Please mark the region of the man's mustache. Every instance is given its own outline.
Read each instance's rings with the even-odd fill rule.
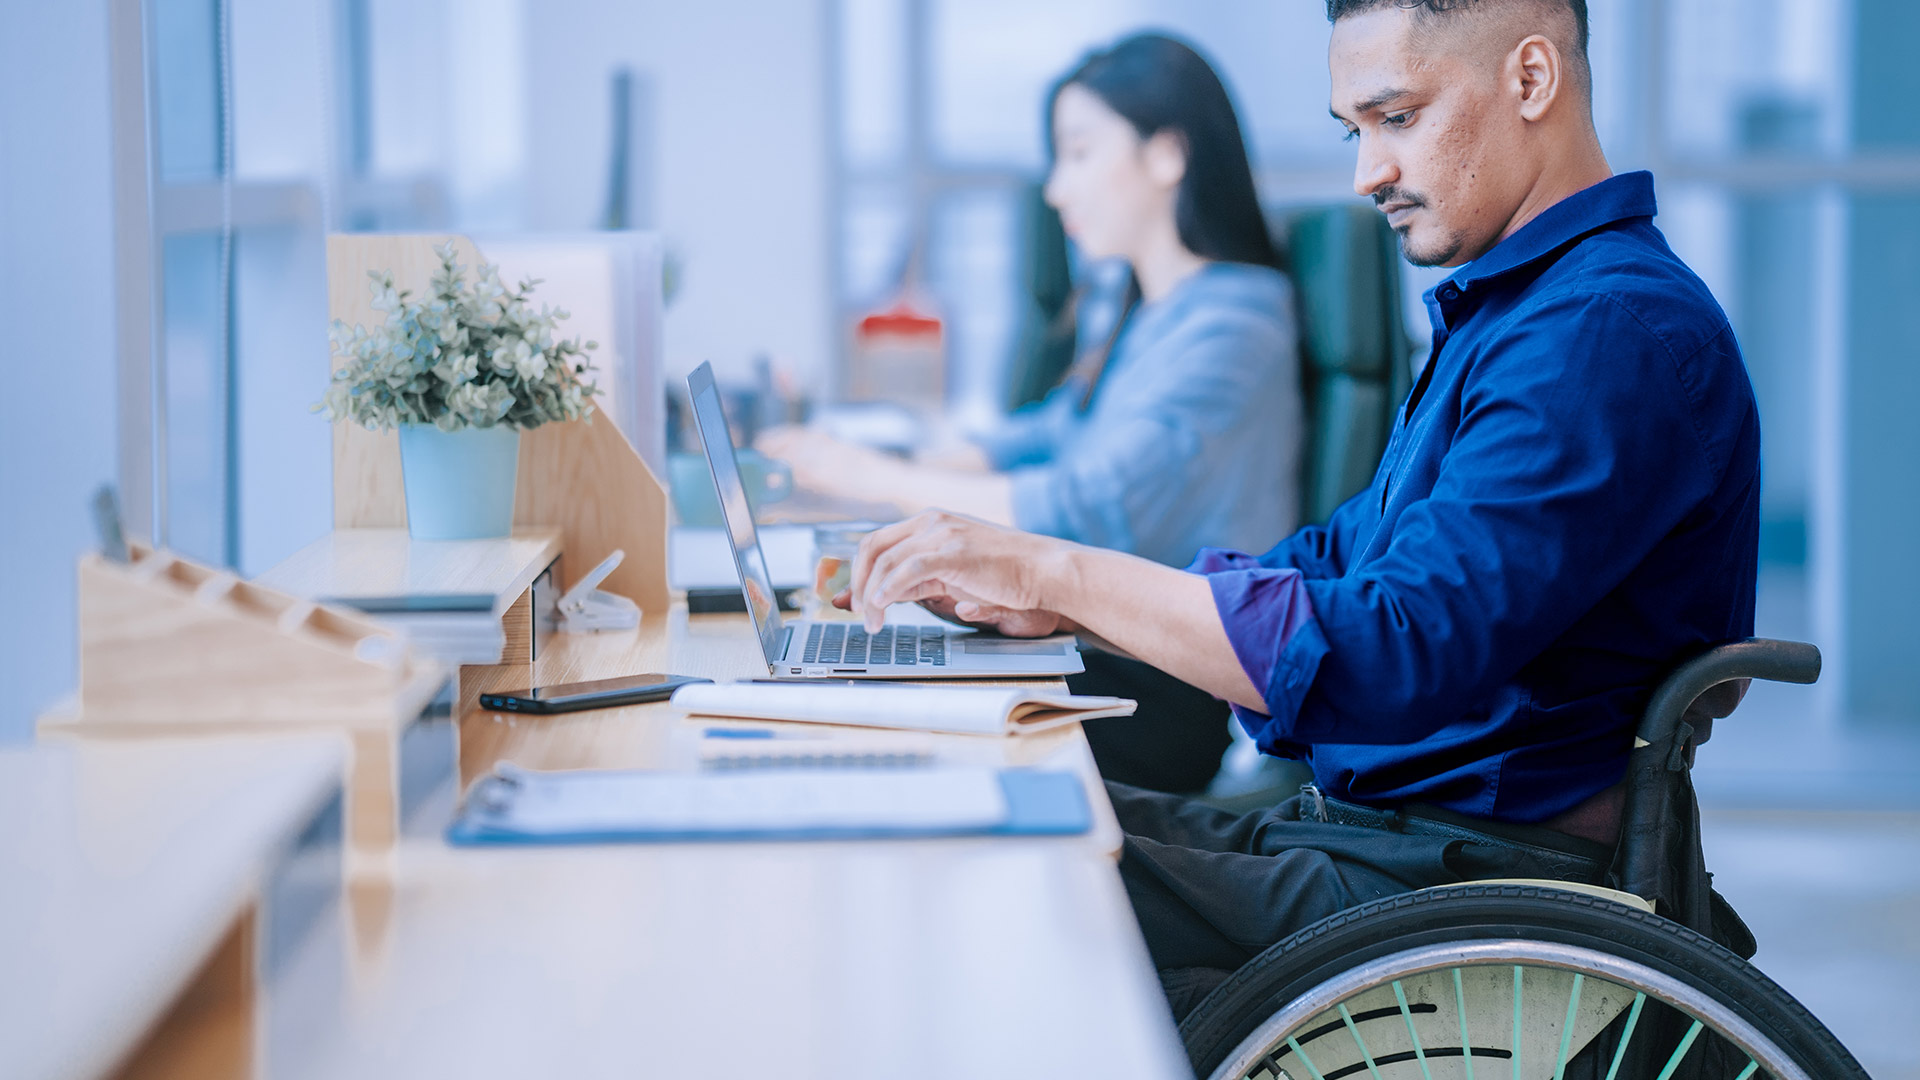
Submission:
[[[1426,201],[1421,197],[1388,184],[1377,190],[1372,197],[1378,209],[1383,211],[1424,206]]]

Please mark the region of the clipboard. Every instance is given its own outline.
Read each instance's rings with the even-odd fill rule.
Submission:
[[[537,772],[503,764],[471,786],[461,812],[446,832],[450,844],[461,845],[840,840],[992,835],[1075,835],[1091,829],[1091,810],[1079,776],[1071,772],[977,767],[892,769],[774,769],[694,772],[601,771]]]

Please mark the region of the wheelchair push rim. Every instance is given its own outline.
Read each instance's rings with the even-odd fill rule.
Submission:
[[[1696,1075],[1735,1080],[1865,1080],[1866,1074],[1838,1040],[1793,997],[1738,955],[1684,926],[1615,898],[1554,887],[1553,883],[1514,881],[1443,886],[1373,901],[1328,917],[1269,949],[1215,989],[1180,1025],[1196,1073],[1235,1080],[1521,1080],[1685,1080]]]
[[[1642,963],[1587,948],[1563,943],[1514,939],[1452,946],[1432,945],[1409,949],[1370,961],[1321,984],[1291,1003],[1248,1036],[1212,1075],[1215,1079],[1258,1076],[1263,1064],[1275,1065],[1270,1074],[1302,1080],[1333,1080],[1353,1074],[1343,1067],[1322,1073],[1300,1042],[1304,1029],[1315,1032],[1326,1026],[1328,1013],[1340,1016],[1341,1027],[1358,1043],[1367,1068],[1358,1075],[1380,1077],[1380,1068],[1417,1063],[1421,1074],[1432,1076],[1431,1068],[1450,1057],[1461,1057],[1460,1044],[1422,1048],[1404,986],[1409,979],[1437,972],[1449,974],[1458,994],[1464,984],[1460,976],[1467,969],[1515,969],[1523,991],[1515,994],[1512,1012],[1514,1033],[1545,1023],[1571,1037],[1565,1017],[1579,1008],[1581,994],[1591,995],[1597,981],[1634,996],[1628,1009],[1636,1022],[1645,1000],[1656,1000],[1684,1014],[1694,1026],[1657,1075],[1668,1078],[1682,1064],[1698,1033],[1709,1030],[1728,1040],[1750,1059],[1742,1078],[1770,1076],[1780,1080],[1815,1080],[1774,1041],[1724,1004],[1701,995],[1677,979]],[[1355,997],[1392,986],[1401,1020],[1418,1050],[1375,1056],[1368,1054],[1359,1016],[1345,1008]],[[1561,1076],[1569,1059],[1587,1044],[1563,1037],[1549,1073],[1509,1051],[1498,1056],[1466,1054],[1467,1072],[1491,1080],[1505,1080],[1509,1076]],[[1573,992],[1564,1003],[1530,1002],[1523,990],[1527,971],[1573,973]],[[1614,1063],[1630,1048],[1632,1023]]]

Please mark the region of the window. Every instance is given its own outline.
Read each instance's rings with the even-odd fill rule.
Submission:
[[[116,133],[121,146],[145,139],[145,176],[120,189],[148,192],[146,199],[121,200],[119,228],[145,231],[152,254],[147,294],[130,292],[119,303],[148,306],[154,329],[148,339],[122,340],[122,377],[147,387],[144,424],[122,422],[122,432],[151,432],[125,459],[139,464],[121,483],[133,530],[196,559],[253,573],[276,562],[326,529],[331,443],[324,423],[291,423],[324,388],[326,308],[322,228],[325,110],[319,106],[326,5],[258,0],[148,0],[113,5],[112,18],[144,43],[148,96],[143,114],[116,115],[116,125],[140,125],[145,131]],[[141,170],[139,157],[123,154],[117,168]]]

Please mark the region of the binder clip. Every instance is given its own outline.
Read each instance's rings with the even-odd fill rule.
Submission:
[[[629,598],[599,590],[597,586],[624,560],[624,550],[616,549],[561,597],[557,606],[561,630],[568,632],[598,631],[632,629],[638,625],[641,613],[637,605]]]

